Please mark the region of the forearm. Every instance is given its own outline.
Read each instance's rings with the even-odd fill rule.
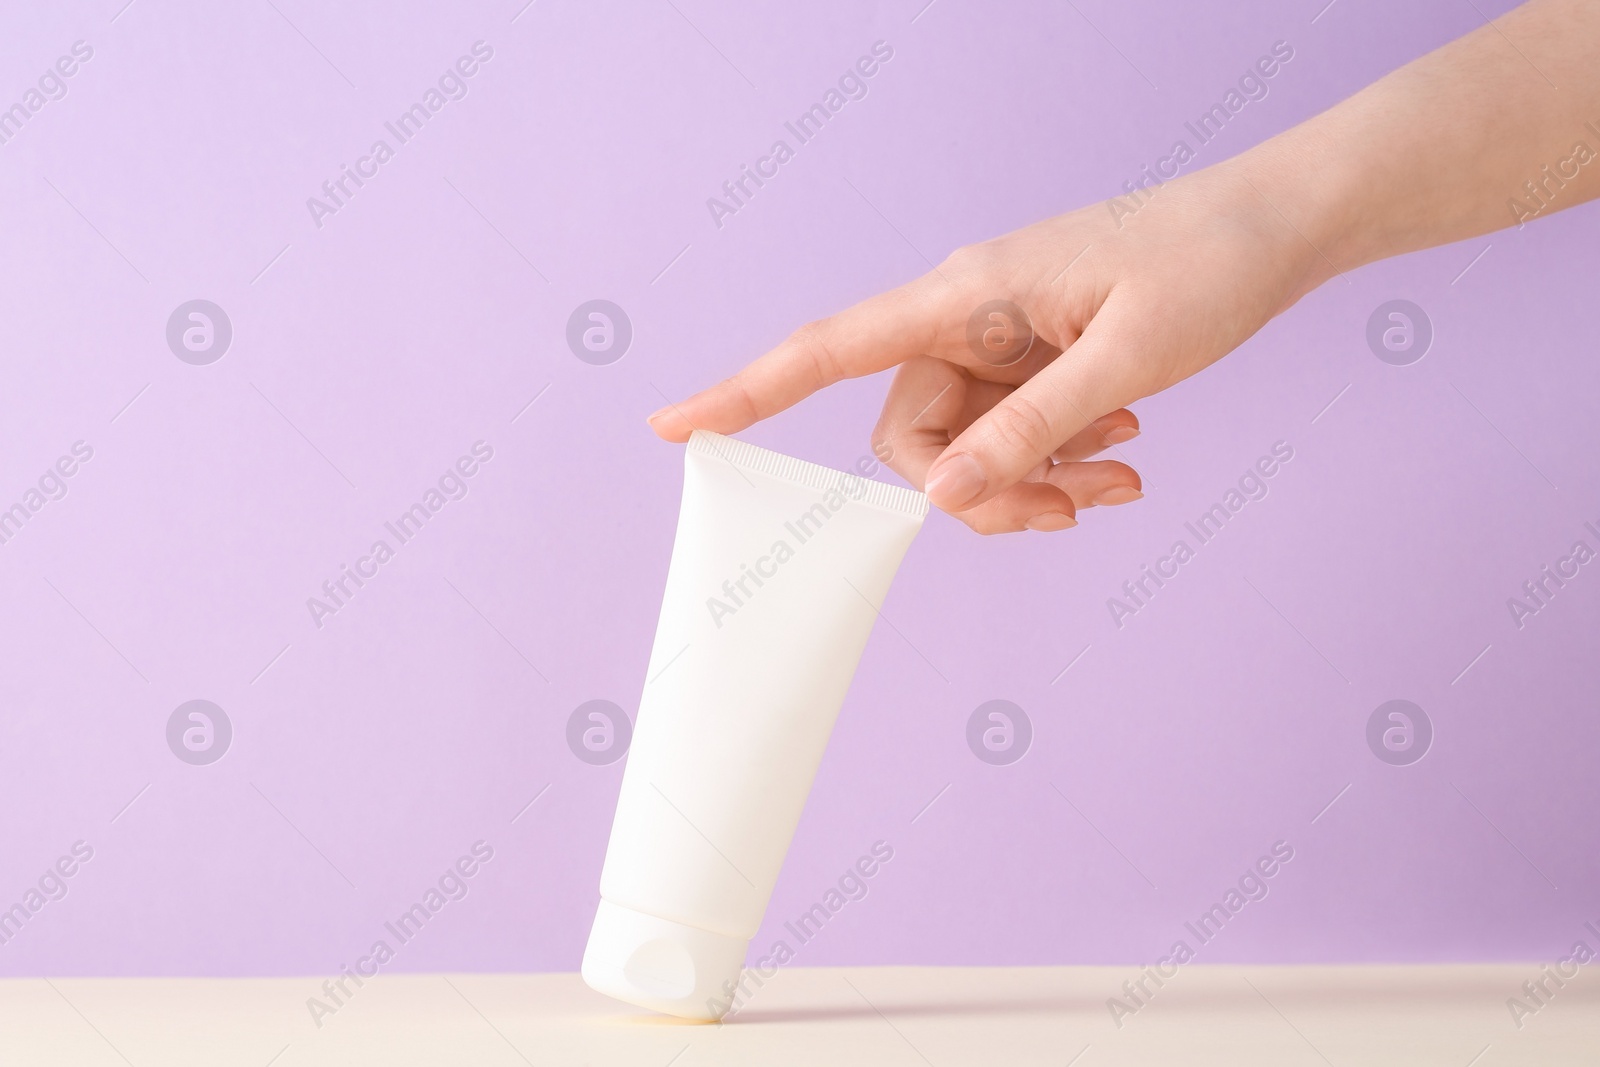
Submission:
[[[1305,291],[1335,274],[1382,258],[1471,237],[1549,214],[1600,195],[1600,0],[1536,0],[1394,72],[1326,112],[1238,157],[1233,164],[1317,253],[1308,257]]]
[[[730,379],[650,417],[657,434],[681,442],[696,428],[735,433],[834,382],[899,367],[874,439],[879,456],[939,506],[983,533],[1066,529],[1085,507],[1130,503],[1142,493],[1138,473],[1118,460],[1094,458],[1140,431],[1129,405],[1179,382],[1223,357],[1305,293],[1337,274],[1371,261],[1497,229],[1600,196],[1600,0],[1535,0],[1502,19],[1406,66],[1330,110],[1238,156],[1134,197],[1068,212],[956,252],[936,271],[801,329]]]

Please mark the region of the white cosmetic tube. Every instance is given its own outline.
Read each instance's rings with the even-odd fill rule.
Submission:
[[[892,578],[928,511],[924,494],[815,465],[712,433],[695,431],[687,447],[682,502],[664,598],[600,884],[601,900],[582,963],[582,976],[592,988],[629,1003],[686,1018],[715,1020],[726,1012],[751,939],[758,929],[840,707]]]

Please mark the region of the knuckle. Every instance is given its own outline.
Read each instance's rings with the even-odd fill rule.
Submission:
[[[1031,398],[1014,394],[1006,402],[993,409],[991,422],[993,435],[999,445],[1010,455],[1030,460],[1035,456],[1045,454],[1050,451],[1053,422],[1048,413]]]
[[[830,343],[832,329],[826,320],[816,320],[807,323],[796,329],[788,341],[808,359],[814,372],[819,386],[833,384],[844,377]]]
[[[941,271],[959,279],[968,280],[984,277],[990,273],[995,261],[994,251],[986,244],[977,244],[958,247],[946,256],[940,267]]]
[[[725,394],[736,401],[741,411],[741,415],[747,425],[759,420],[762,416],[754,395],[746,383],[744,372],[742,371],[724,380],[720,385]]]

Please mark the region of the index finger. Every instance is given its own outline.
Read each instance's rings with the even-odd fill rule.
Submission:
[[[938,303],[927,276],[901,287],[867,299],[836,315],[804,325],[773,349],[727,379],[679,403],[670,403],[650,416],[648,422],[658,435],[669,441],[685,442],[694,428],[731,434],[787,409],[817,391],[846,378],[858,377],[884,370],[931,349],[939,331]]]

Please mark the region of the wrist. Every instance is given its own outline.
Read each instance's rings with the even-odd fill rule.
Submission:
[[[1314,252],[1303,294],[1333,278],[1395,253],[1384,209],[1389,198],[1375,198],[1373,193],[1385,184],[1363,170],[1364,161],[1330,125],[1331,116],[1325,115],[1278,135],[1235,158],[1242,172],[1271,203],[1278,214],[1301,235],[1302,243]]]
[[[1212,167],[1236,218],[1252,227],[1268,251],[1282,300],[1273,313],[1278,314],[1311,291],[1359,264],[1353,258],[1350,200],[1342,191],[1343,183],[1302,146],[1289,144],[1280,136]]]

